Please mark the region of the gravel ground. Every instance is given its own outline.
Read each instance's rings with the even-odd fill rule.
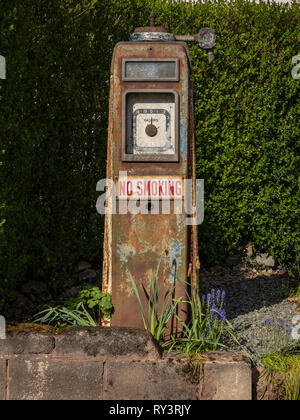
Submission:
[[[298,314],[296,303],[289,303],[286,299],[287,292],[290,288],[291,282],[287,275],[281,277],[276,270],[262,271],[258,271],[245,268],[235,270],[214,270],[207,272],[203,271],[200,276],[201,288],[201,293],[210,293],[211,289],[220,289],[226,291],[225,307],[228,320],[234,328],[236,337],[241,345],[250,353],[253,360],[256,364],[260,364],[260,360],[262,356],[270,352],[285,348],[289,346],[295,347],[300,344],[294,340],[291,335],[292,321],[293,317]],[[239,348],[236,343],[232,342],[227,344],[234,350]]]

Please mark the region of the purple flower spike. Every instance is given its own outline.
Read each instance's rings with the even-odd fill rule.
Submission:
[[[210,316],[212,320],[216,317],[216,312],[213,310],[216,308],[212,307],[212,309],[210,311]]]
[[[227,321],[226,320],[226,311],[225,310],[221,310],[220,313],[220,320],[223,322]]]

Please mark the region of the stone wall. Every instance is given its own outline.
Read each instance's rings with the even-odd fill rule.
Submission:
[[[251,364],[244,355],[227,352],[209,352],[204,355],[202,364],[192,363],[178,355],[163,355],[162,350],[147,331],[130,328],[69,328],[57,334],[50,328],[38,327],[14,328],[9,331],[5,340],[0,340],[0,400],[190,400],[251,399]]]

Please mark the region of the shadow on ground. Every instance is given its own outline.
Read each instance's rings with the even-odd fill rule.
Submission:
[[[227,319],[229,320],[241,315],[260,309],[264,307],[272,306],[283,301],[287,296],[288,292],[291,288],[292,281],[287,276],[283,277],[276,275],[269,275],[259,274],[252,278],[243,273],[230,274],[200,275],[200,288],[201,294],[205,294],[210,293],[212,289],[219,290],[217,289],[226,290],[226,305]]]

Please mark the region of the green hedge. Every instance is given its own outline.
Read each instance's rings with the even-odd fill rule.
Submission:
[[[157,22],[170,27],[175,34],[194,34],[203,26],[213,27],[217,33],[216,59],[210,66],[204,52],[191,44],[191,53],[194,70],[197,149],[197,176],[205,179],[205,220],[199,231],[200,256],[204,264],[220,260],[251,242],[257,250],[271,253],[282,263],[292,267],[295,259],[294,246],[298,231],[297,176],[299,125],[299,82],[291,77],[292,57],[299,53],[299,5],[283,5],[238,1],[230,3],[216,2],[198,3],[140,0],[36,0],[27,4],[22,0],[11,0],[0,10],[0,53],[7,59],[7,80],[0,80],[0,111],[1,149],[0,198],[0,221],[6,220],[0,232],[0,306],[25,280],[39,278],[45,280],[55,289],[65,281],[81,258],[88,259],[99,265],[102,250],[103,220],[95,211],[97,181],[104,177],[106,153],[109,67],[115,42],[128,39],[135,26],[147,25],[151,8],[157,12]]]

